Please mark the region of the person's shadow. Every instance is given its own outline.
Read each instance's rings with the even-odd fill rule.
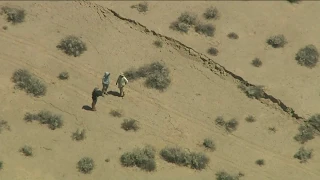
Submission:
[[[90,106],[86,105],[85,105],[81,108],[88,111],[92,111],[92,108]]]
[[[115,96],[120,97],[120,93],[116,91],[108,91],[108,94]]]

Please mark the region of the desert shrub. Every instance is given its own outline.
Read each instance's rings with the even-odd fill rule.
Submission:
[[[232,119],[230,120],[225,123],[225,127],[228,132],[231,132],[236,130],[238,126],[239,123],[238,122],[236,119]]]
[[[212,24],[199,24],[195,26],[195,30],[197,33],[212,37],[214,36],[215,28]]]
[[[320,131],[320,114],[316,114],[312,116],[308,119],[308,124],[310,125],[317,130]]]
[[[70,35],[60,41],[59,45],[57,45],[57,48],[65,52],[66,54],[71,56],[72,54],[75,57],[79,56],[84,53],[83,52],[87,50],[87,47],[85,43],[79,38],[75,36],[71,35]]]
[[[264,95],[263,86],[250,86],[248,87],[242,84],[237,87],[242,90],[249,98],[254,98],[259,99],[263,97],[264,97]]]
[[[4,30],[7,30],[8,28],[8,26],[2,26],[3,31]]]
[[[216,180],[239,180],[239,176],[230,175],[230,174],[224,171],[218,171],[220,172],[216,173]]]
[[[213,47],[212,47],[208,49],[207,52],[209,54],[213,56],[217,56],[219,52],[218,49],[217,49]]]
[[[148,76],[145,82],[145,86],[149,88],[158,89],[156,90],[164,91],[170,85],[171,81],[172,80],[168,77],[170,76],[163,74],[167,72],[163,72],[165,71],[169,71],[167,69],[163,71],[157,71],[149,76]]]
[[[302,0],[287,0],[288,2],[293,3],[297,3],[301,1]]]
[[[9,125],[8,126],[8,122],[4,120],[0,120],[0,133],[1,133],[3,129],[10,130],[11,129]]]
[[[271,45],[273,48],[277,48],[284,47],[285,44],[287,44],[287,41],[284,35],[281,34],[279,35],[272,36],[267,39],[267,44]]]
[[[139,128],[137,120],[133,119],[125,119],[121,125],[122,129],[124,129],[126,131],[131,131],[129,130],[137,131]]]
[[[230,33],[226,36],[231,39],[238,39],[239,38],[238,34],[237,34],[233,32]]]
[[[256,120],[254,116],[250,115],[248,116],[244,119],[248,122],[255,122]]]
[[[258,58],[256,58],[252,60],[251,64],[256,67],[258,67],[262,66],[262,61]]]
[[[216,148],[214,143],[212,139],[208,138],[206,138],[205,140],[204,138],[203,144],[204,148],[205,146],[206,148],[211,150],[214,151],[215,149]]]
[[[163,42],[159,40],[157,40],[153,42],[154,45],[159,48],[163,47]]]
[[[131,167],[136,166],[142,169],[143,170],[149,171],[153,171],[156,169],[155,156],[155,150],[152,146],[148,145],[141,149],[141,148],[134,149],[132,152],[127,152],[123,154],[120,158],[120,161],[123,166],[127,167]]]
[[[69,73],[65,71],[63,72],[61,72],[58,77],[60,80],[65,80],[69,79]]]
[[[33,154],[33,152],[32,147],[26,145],[24,146],[20,149],[20,152],[24,154],[26,156],[32,156]]]
[[[224,118],[222,116],[218,116],[215,120],[215,123],[220,126],[224,126],[225,124]]]
[[[176,21],[172,22],[170,25],[170,29],[184,33],[187,33],[188,32],[190,27],[189,26],[188,24],[182,22]]]
[[[138,10],[138,12],[147,12],[148,10],[148,3],[146,2],[142,2],[135,5],[132,5],[131,8],[134,8]]]
[[[79,140],[84,140],[86,137],[86,131],[83,129],[81,132],[78,128],[77,131],[73,133],[72,134],[72,139],[74,140],[81,141]]]
[[[0,161],[0,170],[3,169],[3,161]]]
[[[319,55],[319,53],[317,49],[314,45],[308,45],[303,48],[300,49],[297,53],[295,58],[299,65],[300,64],[302,66],[307,66],[305,67],[311,68],[315,67],[318,61]]]
[[[160,153],[161,157],[166,161],[170,163],[173,163],[182,166],[187,166],[193,169],[202,170],[200,169],[205,169],[208,163],[209,163],[209,159],[206,155],[202,153],[188,152],[179,147],[167,147],[163,149],[162,149]]]
[[[300,125],[300,127],[298,129],[299,133],[295,136],[294,135],[294,139],[302,144],[306,143],[308,141],[313,139],[314,137],[314,129],[312,127],[305,125]]]
[[[255,161],[256,164],[260,166],[261,166],[265,165],[265,161],[263,159],[259,159]]]
[[[24,119],[25,120],[29,122],[33,120],[37,120],[42,124],[48,124],[49,128],[53,130],[55,130],[57,128],[61,128],[63,125],[63,121],[61,115],[53,114],[52,112],[45,110],[43,110],[36,114],[28,113],[26,113]]]
[[[114,117],[118,117],[118,118],[122,117],[122,112],[119,110],[111,110],[109,114],[113,116]]]
[[[268,130],[274,133],[276,133],[277,130],[276,127],[269,127]]]
[[[213,7],[208,7],[210,8],[207,8],[203,15],[206,19],[218,19],[219,17],[219,12],[217,8]]]
[[[25,10],[16,8],[12,8],[6,6],[1,8],[2,12],[4,12],[7,16],[7,21],[13,23],[11,24],[15,24],[22,23],[24,21],[25,17]]]
[[[195,25],[197,22],[197,17],[194,13],[188,12],[183,12],[178,18],[178,22],[184,23],[191,26],[191,25]]]
[[[94,160],[92,158],[86,157],[84,157],[80,159],[77,164],[77,167],[79,171],[85,174],[91,173],[92,169],[93,170],[95,166]]]
[[[313,150],[311,149],[306,149],[303,147],[301,147],[295,155],[294,153],[294,158],[299,159],[300,161],[300,163],[304,163],[308,161],[308,160],[312,158],[312,154]]]
[[[47,91],[47,87],[45,83],[43,82],[38,78],[34,75],[29,72],[28,70],[24,69],[18,69],[13,73],[12,80],[15,84],[15,87],[22,90],[26,91],[28,94],[32,94],[36,97],[43,96],[45,95]]]

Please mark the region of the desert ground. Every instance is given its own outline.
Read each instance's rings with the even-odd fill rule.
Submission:
[[[311,69],[298,65],[294,58],[297,51],[305,45],[312,44],[320,48],[318,37],[320,2],[304,1],[295,5],[288,2],[247,1],[223,2],[217,1],[195,2],[149,2],[149,10],[142,14],[130,6],[139,2],[111,1],[45,2],[1,1],[0,6],[10,6],[24,9],[26,13],[25,21],[14,25],[7,21],[4,15],[0,15],[0,25],[8,28],[0,28],[0,70],[1,74],[0,95],[2,103],[0,119],[8,122],[11,130],[2,130],[0,134],[0,159],[3,163],[3,167],[0,171],[0,179],[21,180],[107,179],[112,180],[134,179],[163,180],[215,179],[217,171],[225,171],[231,174],[244,173],[240,180],[320,180],[320,141],[318,136],[302,145],[292,138],[298,133],[298,126],[311,116],[319,112],[318,108],[320,87],[318,79],[320,73],[317,67]],[[110,90],[117,91],[116,81],[119,73],[156,61],[160,61],[166,64],[170,71],[171,85],[163,92],[144,86],[143,79],[129,82],[125,89],[127,95],[123,98],[111,95],[98,98],[96,112],[85,110],[82,106],[91,106],[91,93],[94,87],[101,87],[101,79],[105,71],[111,72]],[[211,37],[198,34],[192,30],[186,34],[173,31],[168,27],[183,11],[190,11],[199,14],[199,19],[208,6],[216,6],[222,16],[216,20],[203,20],[216,26],[215,36]],[[202,170],[197,170],[167,162],[158,154],[163,147],[176,145],[191,151],[206,153],[210,160],[206,168]],[[157,150],[155,158],[157,167],[154,172],[147,172],[135,167],[123,167],[119,160],[122,154],[147,144],[152,145]],[[238,87],[240,81],[224,71],[220,71],[209,66],[216,63],[252,84],[266,86],[265,92],[292,108],[302,119],[297,119],[291,116],[275,103],[267,99],[248,98]],[[45,96],[35,97],[15,87],[11,79],[13,72],[21,67],[27,69],[47,84],[47,92]],[[64,122],[63,127],[52,130],[40,123],[23,121],[27,112],[35,113],[44,109],[62,115]],[[77,57],[69,56],[56,48],[60,40],[69,35],[79,36],[87,44],[87,51]],[[284,33],[289,42],[284,48],[274,49],[265,44],[267,36]],[[221,115],[227,120],[234,118],[240,123],[236,130],[231,133],[216,124],[215,119]],[[90,174],[83,174],[77,170],[77,162],[83,157],[91,157],[96,165]],[[293,156],[302,146],[313,150],[314,156],[306,163],[301,163]],[[124,118],[133,118],[138,120],[140,128],[137,132],[120,129]],[[82,141],[75,141],[70,137],[78,128],[87,130],[86,138]],[[209,137],[215,141],[216,151],[208,151],[202,145],[203,140]],[[24,157],[18,149],[27,144],[33,148],[33,157]],[[254,57],[260,57],[264,64],[259,68],[253,67],[250,63]],[[212,46],[219,49],[218,57],[207,55],[206,50]],[[56,77],[62,71],[67,71],[70,75],[70,79],[63,81]],[[115,109],[123,112],[123,118],[112,117],[109,112]],[[230,32],[236,32],[240,37],[236,40],[229,40],[226,35]],[[161,40],[164,47],[158,48],[153,45],[154,40]],[[250,123],[244,119],[249,115],[256,117],[256,122]],[[265,166],[259,166],[254,162],[258,159],[265,159]],[[277,132],[270,132],[269,127],[275,127]]]

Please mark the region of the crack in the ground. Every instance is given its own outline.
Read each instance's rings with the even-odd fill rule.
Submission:
[[[192,48],[184,44],[179,41],[167,36],[158,33],[153,30],[149,30],[147,27],[136,21],[122,16],[118,13],[111,9],[102,6],[95,3],[95,7],[106,17],[104,13],[108,11],[112,13],[116,17],[121,20],[128,22],[135,25],[142,32],[156,36],[163,39],[174,48],[180,52],[180,53],[187,54],[190,58],[200,62],[202,61],[203,65],[208,68],[213,72],[221,77],[226,77],[231,76],[233,81],[239,84],[245,85],[247,87],[251,86],[256,87],[256,85],[254,85],[245,80],[241,77],[229,71],[224,67],[203,54],[198,52]],[[297,120],[301,120],[305,121],[305,119],[297,114],[293,109],[286,105],[279,99],[263,91],[265,95],[260,99],[258,99],[261,103],[269,105],[262,99],[268,100],[275,104],[285,113],[289,115]]]

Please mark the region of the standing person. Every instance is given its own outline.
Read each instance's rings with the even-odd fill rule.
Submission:
[[[117,80],[116,85],[118,85],[118,87],[120,91],[120,96],[123,97],[124,97],[125,93],[124,92],[124,87],[128,82],[127,78],[125,77],[123,73],[120,73],[120,74]]]
[[[110,73],[109,72],[105,72],[105,73],[102,79],[102,84],[103,88],[102,89],[102,93],[103,93],[102,96],[105,96],[103,94],[104,94],[108,95],[107,91],[109,86],[110,80]]]
[[[92,101],[93,99],[92,106],[92,111],[96,111],[96,107],[95,107],[97,102],[97,98],[103,94],[100,92],[99,93],[99,88],[96,87],[96,89],[95,87],[92,93]]]

